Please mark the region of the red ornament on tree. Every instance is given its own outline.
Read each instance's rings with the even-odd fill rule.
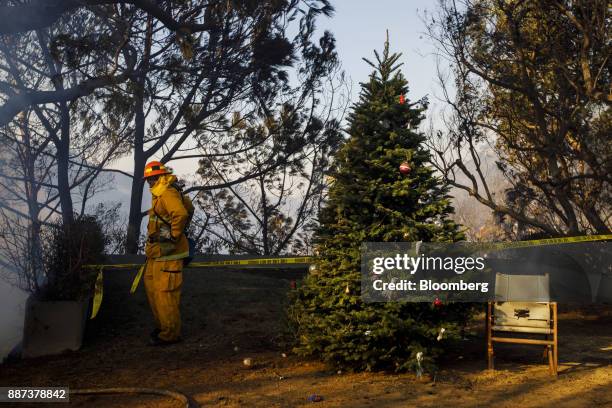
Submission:
[[[399,169],[400,173],[404,175],[410,173],[411,169],[410,165],[406,162],[404,162],[400,164]]]
[[[444,304],[443,303],[437,296],[432,304],[436,307],[440,307]]]
[[[399,96],[399,102],[400,104],[404,104],[405,102],[405,97],[403,94]]]

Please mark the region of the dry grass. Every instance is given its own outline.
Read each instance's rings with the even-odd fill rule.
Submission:
[[[548,376],[547,366],[541,360],[541,349],[537,347],[500,345],[497,351],[497,371],[485,371],[484,344],[479,324],[470,340],[462,341],[443,363],[433,382],[420,382],[410,373],[400,375],[379,373],[338,373],[317,362],[300,359],[284,348],[283,301],[290,282],[277,276],[277,271],[244,273],[219,270],[194,270],[186,272],[183,297],[184,343],[164,348],[152,348],[145,346],[151,322],[142,288],[133,298],[127,295],[133,273],[121,271],[107,273],[105,299],[100,315],[89,329],[86,345],[80,352],[13,363],[0,367],[0,385],[50,385],[80,388],[130,386],[167,388],[187,393],[204,406],[251,407],[295,407],[312,405],[306,398],[313,393],[322,395],[324,400],[316,405],[322,407],[462,407],[485,406],[512,407],[584,407],[612,406],[612,316],[610,306],[562,310],[560,318],[560,376],[555,379]],[[174,407],[173,402],[154,397],[130,396],[95,397],[73,397],[70,407]],[[244,357],[254,358],[253,369],[245,369],[241,363]]]

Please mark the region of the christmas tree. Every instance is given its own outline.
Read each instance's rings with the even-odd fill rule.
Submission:
[[[338,152],[331,177],[332,181],[326,203],[319,215],[320,226],[316,234],[318,255],[315,265],[294,294],[288,313],[296,329],[298,341],[297,354],[318,356],[335,367],[356,370],[392,369],[398,371],[431,367],[450,340],[458,337],[461,326],[469,314],[469,304],[398,303],[363,303],[360,297],[360,247],[363,242],[399,242],[403,241],[454,242],[463,238],[457,224],[448,217],[452,212],[447,188],[428,165],[430,154],[424,146],[425,137],[417,130],[427,106],[426,99],[411,103],[404,98],[409,88],[398,63],[401,54],[390,54],[388,39],[381,57],[375,50],[376,63],[363,59],[375,69],[367,83],[363,83],[359,100],[353,107],[348,121],[350,137]]]

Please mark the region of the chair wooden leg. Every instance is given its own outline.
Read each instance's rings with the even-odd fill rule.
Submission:
[[[548,359],[549,367],[549,372],[551,375],[555,375],[554,359],[553,355],[552,346],[547,346]]]
[[[557,329],[558,331],[557,320],[558,316],[557,309],[557,304],[555,301],[553,304],[553,351],[554,373],[555,377],[558,373],[558,334]]]
[[[486,326],[487,349],[487,353],[488,369],[493,371],[494,367],[494,355],[492,337],[492,303],[488,301],[487,305]]]

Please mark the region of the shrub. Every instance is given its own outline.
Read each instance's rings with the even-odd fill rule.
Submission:
[[[43,268],[46,276],[46,281],[36,296],[45,300],[78,300],[86,298],[90,295],[98,271],[91,268],[84,268],[84,265],[102,263],[104,259],[104,251],[107,241],[99,222],[96,217],[86,215],[76,219],[68,225],[58,222],[42,231]]]

